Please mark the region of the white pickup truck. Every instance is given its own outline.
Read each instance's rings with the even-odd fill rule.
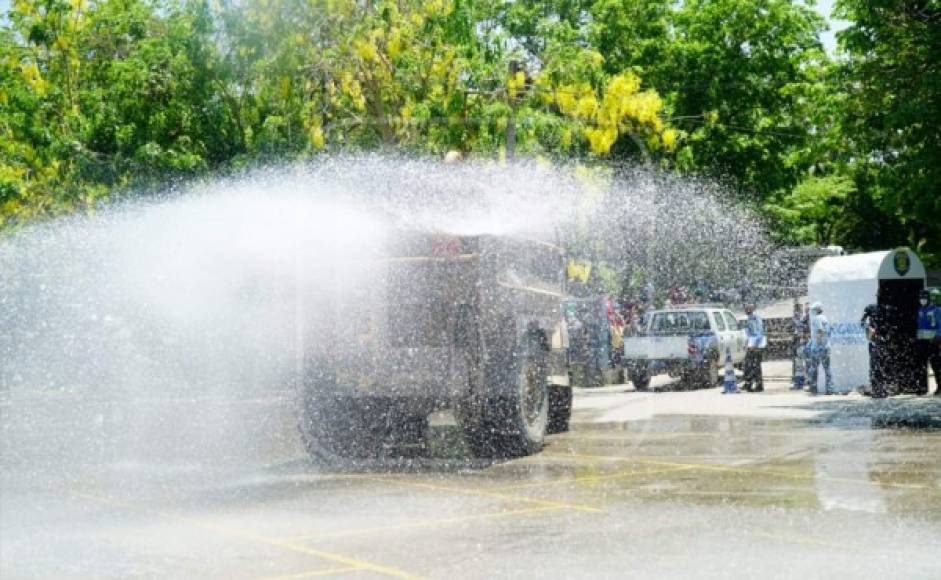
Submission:
[[[650,312],[639,336],[624,337],[624,352],[622,360],[625,372],[638,391],[648,389],[651,376],[665,372],[681,379],[681,384],[686,388],[715,386],[727,350],[731,352],[733,363],[739,364],[744,360],[746,347],[746,336],[733,314],[727,309],[719,307],[682,306]]]

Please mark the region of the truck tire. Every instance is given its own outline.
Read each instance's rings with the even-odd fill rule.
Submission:
[[[517,351],[510,355],[510,372],[502,372],[488,379],[487,391],[477,404],[481,408],[465,410],[458,414],[467,442],[475,455],[481,457],[513,457],[531,454],[541,450],[548,425],[549,403],[547,377],[546,353],[539,341],[528,335],[521,342]]]
[[[549,394],[549,415],[547,429],[547,433],[552,434],[567,432],[569,428],[570,419],[572,411],[573,395],[572,389],[568,387],[551,387],[548,392]]]
[[[631,367],[628,372],[631,382],[634,386],[636,391],[646,391],[648,390],[651,378],[649,373],[646,368],[641,368]]]
[[[677,385],[678,389],[687,391],[696,389],[700,386],[702,378],[702,372],[698,369],[686,369],[681,372]]]
[[[707,357],[706,361],[701,370],[701,375],[699,378],[700,385],[704,388],[712,388],[717,386],[719,369],[717,353],[710,353]]]

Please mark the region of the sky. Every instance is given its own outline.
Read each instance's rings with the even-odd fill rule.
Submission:
[[[831,55],[835,53],[836,46],[834,33],[846,27],[848,23],[844,21],[830,19],[830,15],[835,0],[817,0],[815,8],[819,13],[829,20],[830,24],[831,30],[823,33],[822,38],[823,43],[827,51]],[[12,0],[0,0],[0,21],[4,21],[6,13],[9,10]]]
[[[830,30],[825,32],[821,35],[821,39],[828,53],[834,55],[836,48],[835,33],[846,28],[850,23],[843,20],[834,19],[830,17],[835,0],[818,0],[814,8],[829,21]],[[7,0],[0,0],[2,2]]]

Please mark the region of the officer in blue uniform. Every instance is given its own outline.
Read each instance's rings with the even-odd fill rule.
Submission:
[[[919,308],[918,312],[916,344],[920,375],[919,379],[920,383],[919,393],[928,394],[928,381],[925,367],[930,364],[937,383],[941,385],[941,307],[931,303],[929,290],[922,290],[919,297]],[[935,394],[941,393],[940,385]]]
[[[810,330],[810,339],[807,346],[808,360],[807,376],[812,394],[820,394],[818,383],[818,373],[820,365],[824,368],[825,380],[824,394],[833,394],[833,385],[830,360],[830,343],[831,327],[827,318],[823,313],[823,305],[819,302],[815,302],[811,307]]]
[[[747,315],[746,329],[747,345],[746,355],[743,364],[743,390],[750,392],[763,392],[762,351],[764,347],[764,332],[762,319],[756,314],[754,305],[750,304],[744,308]]]

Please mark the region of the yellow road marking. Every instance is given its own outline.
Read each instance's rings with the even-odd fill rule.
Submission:
[[[447,524],[468,522],[544,512],[561,510],[561,507],[536,507],[530,508],[467,516],[461,516],[390,525],[356,529],[344,530],[287,538],[292,541],[298,541],[328,539],[392,531],[397,531],[416,528],[431,527]]]
[[[76,492],[69,492],[72,496],[137,512],[175,520],[216,532],[220,534],[249,540],[256,543],[279,547],[291,551],[316,556],[323,559],[343,564],[349,567],[366,570],[388,576],[405,579],[414,579],[419,577],[395,568],[376,564],[344,555],[311,548],[294,542],[268,537],[245,530],[198,520],[184,516],[143,507],[124,501]]]
[[[308,578],[322,576],[327,576],[345,573],[360,570],[360,567],[343,567],[324,570],[313,571],[287,575],[266,577],[261,580],[290,580]]]
[[[775,533],[757,532],[753,535],[794,543],[816,545],[831,548],[837,548],[843,550],[852,550],[859,551],[862,547],[851,544],[830,542],[808,538]]]
[[[809,480],[821,480],[862,485],[869,485],[879,487],[890,487],[904,489],[927,489],[928,485],[920,484],[909,484],[890,482],[876,482],[868,480],[857,479],[819,475],[815,473],[793,473],[770,469],[710,464],[685,463],[612,456],[576,454],[551,454],[552,457],[569,457],[596,460],[622,461],[655,465],[679,467],[686,467],[703,470],[778,476],[792,479]]]
[[[533,482],[498,487],[493,489],[501,491],[507,490],[565,484],[578,483],[585,483],[647,475],[673,472],[694,469],[694,467],[681,466],[683,467],[672,467],[661,469],[642,470],[642,471],[633,470],[621,471],[604,475],[584,476],[562,479]]]
[[[527,503],[540,506],[597,513],[605,511],[600,508],[592,506],[558,502],[523,496],[511,495],[488,491],[437,485],[392,478],[362,476],[365,479],[390,484],[399,485],[416,489],[424,489],[483,497],[495,498],[509,501]]]

